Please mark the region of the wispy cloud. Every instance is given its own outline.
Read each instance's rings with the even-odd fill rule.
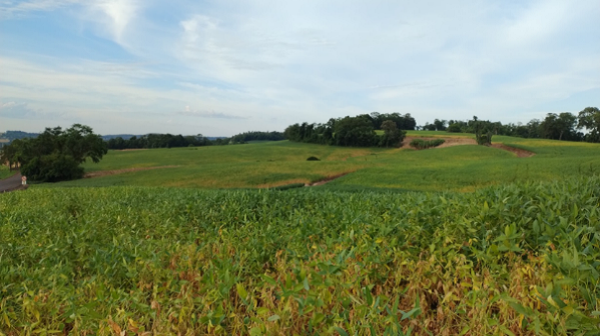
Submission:
[[[70,5],[83,3],[86,1],[80,0],[26,0],[22,1],[0,1],[0,18],[5,19],[31,12],[48,11],[56,10]]]
[[[221,113],[223,112],[207,111],[203,111],[193,110],[187,105],[183,111],[176,112],[176,114],[186,116],[205,118],[231,119],[247,119],[250,117],[244,117],[231,114]]]

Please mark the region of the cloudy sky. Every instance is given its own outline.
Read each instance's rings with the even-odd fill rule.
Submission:
[[[547,112],[579,111],[588,106],[600,106],[600,4],[598,0],[482,1],[400,1],[304,0],[300,1],[86,0],[0,0],[0,130],[42,131],[44,127],[82,123],[102,134],[162,132],[224,136],[251,130],[281,130],[295,122],[326,122],[329,118],[377,111],[411,113],[421,125],[436,119],[469,119],[473,116],[505,122],[518,122],[543,117]]]

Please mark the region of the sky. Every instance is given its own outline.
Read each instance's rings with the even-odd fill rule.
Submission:
[[[90,126],[99,134],[129,134],[166,133],[213,136],[228,136],[247,131],[283,131],[289,124],[305,122],[325,122],[330,118],[374,112],[411,114],[420,126],[436,118],[468,120],[473,116],[494,121],[526,123],[549,113],[578,112],[588,106],[600,107],[600,3],[596,0],[453,1],[255,0],[188,1],[184,0],[0,0],[0,130],[43,131],[45,127],[68,127],[76,122]]]

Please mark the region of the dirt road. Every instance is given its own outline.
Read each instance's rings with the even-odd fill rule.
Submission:
[[[21,177],[20,173],[5,179],[0,180],[0,193],[8,192],[22,188],[21,181]]]

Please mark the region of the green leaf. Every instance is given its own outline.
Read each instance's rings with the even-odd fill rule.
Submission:
[[[260,328],[261,327],[255,327],[251,329],[250,328],[249,334],[252,336],[261,336],[263,334]]]
[[[514,302],[509,302],[509,305],[516,311],[520,314],[526,316],[530,316],[530,312],[525,307],[518,303]]]
[[[268,319],[269,322],[273,322],[279,320],[280,318],[280,316],[276,314],[271,316]]]
[[[237,285],[236,283],[236,287],[239,297],[244,300],[248,297],[248,293],[244,287],[242,283],[238,283]]]
[[[334,329],[334,330],[338,332],[339,335],[344,336],[349,336],[349,334],[343,329],[339,327],[335,326]]]

